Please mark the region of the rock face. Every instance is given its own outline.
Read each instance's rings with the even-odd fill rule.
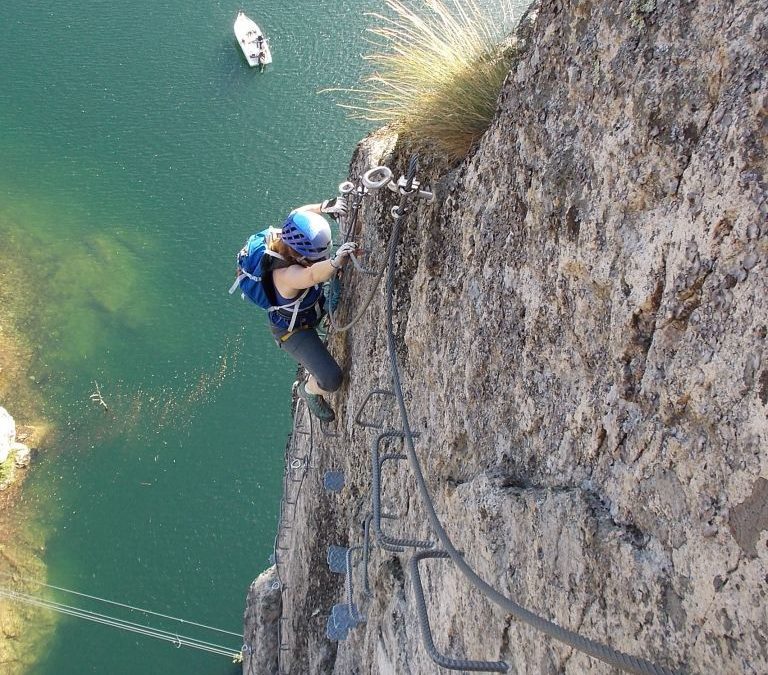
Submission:
[[[252,583],[248,594],[244,618],[244,635],[246,640],[243,651],[243,674],[249,675],[277,673],[277,657],[279,642],[277,627],[281,611],[281,593],[276,568],[272,567],[265,571]],[[250,642],[249,637],[258,634],[259,640]]]
[[[768,117],[768,1],[576,2],[549,0],[539,4],[527,46],[503,87],[496,120],[472,156],[448,176],[430,176],[426,165],[419,176],[434,181],[438,199],[412,213],[397,249],[394,299],[397,352],[415,446],[438,516],[468,564],[488,583],[535,614],[623,652],[687,672],[758,673],[768,672],[768,448],[766,336],[768,332],[768,196],[766,188]],[[330,345],[350,376],[334,399],[339,436],[296,434],[289,449],[292,460],[310,457],[296,505],[284,510],[279,569],[284,582],[281,669],[287,673],[440,673],[423,646],[409,562],[411,547],[400,553],[374,547],[367,570],[372,596],[364,596],[360,555],[353,556],[353,602],[366,618],[337,643],[324,637],[331,606],[345,601],[344,576],[328,571],[327,546],[361,543],[361,522],[371,510],[371,446],[377,432],[354,421],[371,390],[391,388],[384,327],[384,294],[378,290],[371,307],[349,332],[332,335]],[[507,661],[512,673],[612,672],[612,668],[534,630],[479,593],[449,560],[424,560],[420,569],[436,649],[451,657]],[[401,517],[381,521],[391,536],[437,541],[407,462],[393,459],[382,468],[382,508]],[[385,191],[365,201],[360,238],[374,268],[382,264],[396,196]],[[406,156],[375,137],[362,144],[353,162],[353,175],[382,160],[403,172]],[[357,314],[374,281],[347,274],[341,322]],[[360,417],[403,428],[389,396],[374,396]],[[345,487],[336,494],[323,490],[323,475],[329,468],[344,471]],[[398,438],[382,443],[382,452],[403,452]],[[305,412],[299,411],[299,429],[308,430]]]

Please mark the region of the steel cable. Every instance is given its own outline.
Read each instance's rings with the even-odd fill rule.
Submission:
[[[183,646],[230,657],[239,656],[239,650],[229,648],[168,631],[154,628],[133,622],[70,606],[65,604],[47,600],[23,593],[0,587],[0,596],[15,601],[83,619],[170,642],[179,647]]]
[[[401,197],[388,249],[386,291],[386,336],[394,393],[398,404],[409,464],[413,473],[431,525],[446,552],[465,577],[489,599],[520,620],[538,630],[578,650],[613,666],[629,672],[656,675],[671,675],[675,672],[644,659],[626,654],[566,629],[531,612],[501,593],[479,576],[456,549],[437,516],[415,449],[413,436],[404,399],[398,363],[393,324],[393,306],[396,251],[402,225],[407,213],[406,207],[412,182],[415,176],[417,157],[412,157],[409,165],[406,188]]]
[[[376,294],[378,288],[387,266],[386,260],[380,270],[376,273],[376,277],[371,290],[358,313],[352,320],[342,326],[337,325],[335,317],[337,311],[328,311],[328,317],[331,328],[337,333],[341,333],[347,331],[359,322],[367,310]],[[390,247],[388,241],[387,249]]]
[[[146,614],[151,615],[189,625],[225,634],[241,637],[242,634],[187,620],[146,609],[84,593],[53,585],[44,583],[34,579],[23,577],[15,574],[11,574],[0,572],[0,576],[29,584],[34,584],[47,588],[117,606]]]
[[[370,305],[374,297],[386,269],[386,263],[377,274],[372,290],[366,299],[361,309],[352,320],[342,326],[336,324],[335,316],[336,312],[328,312],[329,323],[334,332],[339,333],[345,332],[358,323],[365,313]]]

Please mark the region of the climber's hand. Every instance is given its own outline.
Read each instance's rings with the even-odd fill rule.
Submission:
[[[346,242],[339,247],[336,252],[334,257],[330,261],[332,266],[337,269],[342,266],[348,257],[356,251],[357,247],[357,243],[353,242]]]
[[[321,205],[321,212],[330,215],[335,218],[346,215],[347,211],[347,205],[346,200],[343,196],[339,196],[323,201]]]

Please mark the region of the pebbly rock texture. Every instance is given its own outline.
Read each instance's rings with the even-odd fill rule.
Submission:
[[[766,188],[768,117],[768,1],[574,2],[543,0],[533,11],[528,43],[502,89],[497,118],[471,157],[447,176],[431,175],[424,161],[419,177],[433,183],[439,199],[411,214],[397,249],[394,301],[398,359],[416,450],[439,517],[458,550],[484,580],[526,608],[569,630],[664,666],[694,673],[768,673],[768,448],[766,336],[768,332],[768,192]],[[355,556],[352,598],[366,619],[336,643],[325,639],[326,617],[345,598],[344,577],[328,571],[326,547],[361,543],[361,522],[371,510],[370,447],[377,432],[354,421],[370,390],[391,387],[384,329],[384,294],[378,289],[371,307],[349,332],[332,335],[330,345],[350,376],[334,399],[339,436],[295,434],[290,457],[310,457],[298,502],[285,512],[278,565],[283,582],[282,673],[440,673],[422,645],[407,548],[402,554],[373,547],[368,568],[371,597],[363,595],[363,567]],[[485,598],[447,560],[426,560],[420,567],[436,648],[448,657],[503,660],[517,673],[609,673],[614,669],[534,630]],[[382,525],[392,536],[436,540],[407,462],[392,460],[382,471],[382,507],[401,516]],[[365,202],[360,238],[374,268],[382,265],[396,197],[386,190]],[[408,155],[376,136],[359,146],[351,175],[382,161],[402,172]],[[355,316],[372,287],[372,278],[347,275],[341,322]],[[390,398],[377,396],[362,417],[402,428]],[[346,484],[340,493],[325,493],[321,481],[327,469],[343,470]],[[382,445],[382,452],[403,452],[396,438]],[[305,412],[298,411],[299,429],[307,430]],[[266,630],[246,637],[257,643]]]
[[[271,567],[260,575],[250,586],[244,616],[244,632],[245,640],[243,652],[243,673],[249,675],[260,673],[277,673],[278,634],[276,629],[281,612],[281,598],[280,587],[275,566]],[[258,634],[260,636],[257,641],[249,642],[250,636]]]

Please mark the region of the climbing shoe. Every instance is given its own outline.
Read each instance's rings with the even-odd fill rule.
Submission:
[[[298,395],[305,400],[310,411],[313,414],[322,422],[331,422],[335,420],[335,413],[331,407],[322,396],[309,393],[305,388],[305,384],[303,381],[298,387]]]

